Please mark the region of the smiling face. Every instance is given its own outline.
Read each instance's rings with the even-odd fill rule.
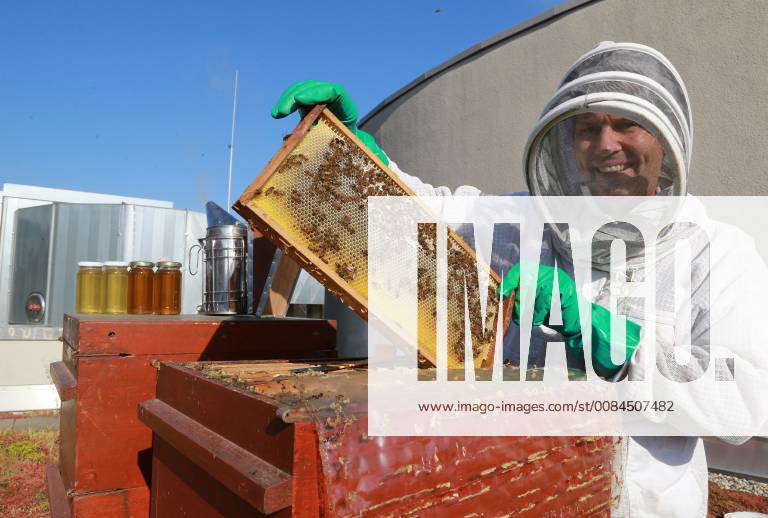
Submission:
[[[593,195],[604,196],[630,195],[637,196],[650,196],[656,194],[660,176],[663,156],[663,148],[653,135],[630,119],[603,113],[585,113],[576,117],[574,127],[574,142],[575,156],[579,170]]]

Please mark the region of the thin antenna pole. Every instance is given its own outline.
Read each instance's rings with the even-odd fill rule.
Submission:
[[[232,172],[234,145],[234,138],[237,102],[238,78],[239,72],[236,68],[235,73],[234,92],[231,131],[231,135],[229,147],[228,181],[227,194],[227,211],[229,211],[231,204],[231,194]]]

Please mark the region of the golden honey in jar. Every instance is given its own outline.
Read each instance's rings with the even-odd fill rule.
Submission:
[[[153,282],[153,300],[152,304],[153,308],[153,313],[158,314],[159,303],[160,285],[159,279],[156,270]],[[161,263],[171,261],[173,260],[169,258],[161,258],[157,260],[158,269],[160,264]]]
[[[78,270],[76,280],[76,313],[99,313],[102,311],[103,273],[102,271],[103,263],[86,261],[78,263]]]
[[[104,296],[103,294],[104,307],[103,312],[110,314],[123,314],[127,312],[128,302],[127,292],[128,288],[128,262],[114,261],[108,261],[104,263]]]
[[[154,273],[153,271],[154,263],[149,261],[131,261],[128,276],[128,300],[127,309],[129,314],[152,314],[153,310],[153,281]]]
[[[181,313],[181,282],[182,278],[181,269],[181,263],[172,261],[158,261],[154,282],[154,313],[160,315],[176,315]]]

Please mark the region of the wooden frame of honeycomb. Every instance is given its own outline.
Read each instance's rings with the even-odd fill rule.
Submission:
[[[311,110],[285,139],[283,145],[254,181],[232,206],[252,227],[265,235],[348,306],[364,319],[368,319],[367,280],[367,237],[362,249],[352,219],[360,224],[361,213],[367,218],[367,195],[416,196],[405,184],[322,104]],[[492,365],[494,342],[473,351],[475,367]],[[449,229],[449,238],[466,257],[461,263],[475,264],[475,252],[457,235]],[[419,351],[432,365],[436,364],[434,347],[423,347],[420,342]],[[357,241],[356,260],[349,260],[343,247]],[[287,213],[304,211],[304,219],[316,219],[299,225]],[[491,270],[491,286],[498,286],[502,280]],[[452,334],[464,341],[464,328]],[[452,361],[449,352],[449,368],[461,366]],[[499,314],[492,315],[494,331]],[[321,124],[327,127],[314,133],[313,129]],[[280,179],[294,174],[293,182]],[[325,221],[330,211],[335,222]],[[299,168],[306,168],[302,174],[295,173]],[[325,131],[321,141],[316,135]],[[450,351],[458,348],[449,344]],[[312,218],[305,215],[310,211]]]

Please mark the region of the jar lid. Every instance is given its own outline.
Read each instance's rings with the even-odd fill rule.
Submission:
[[[151,268],[154,267],[154,263],[149,261],[144,261],[138,260],[140,261],[132,261],[130,262],[130,266],[131,268],[142,267],[147,267]]]
[[[181,268],[182,264],[179,262],[177,262],[169,260],[165,260],[163,261],[158,261],[157,266],[158,268],[169,269],[174,269]]]
[[[80,261],[82,262],[78,262],[78,266],[81,267],[102,267],[104,263],[100,262],[86,261]]]
[[[124,268],[129,266],[129,263],[124,261],[105,261],[104,264],[105,267],[122,267]]]

